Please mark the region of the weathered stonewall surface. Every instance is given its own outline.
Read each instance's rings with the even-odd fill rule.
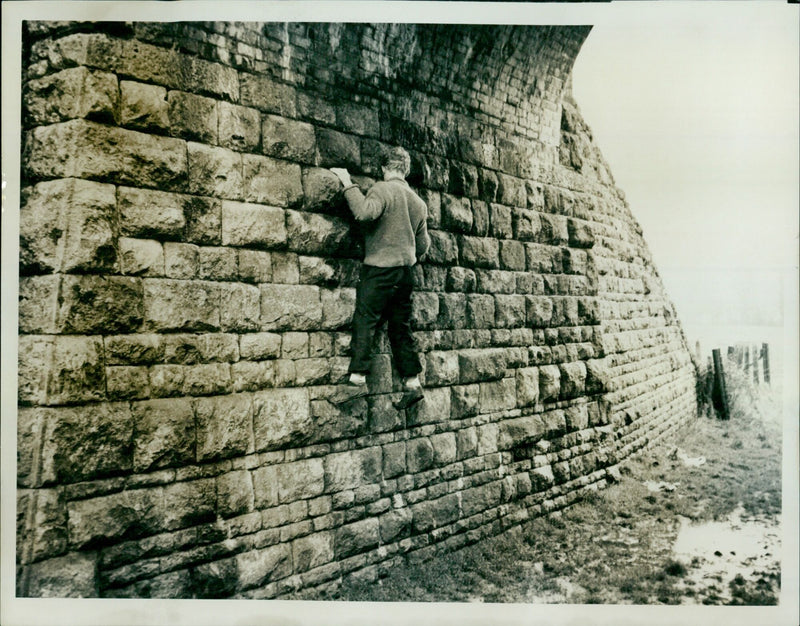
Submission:
[[[424,560],[561,508],[614,479],[621,461],[690,421],[695,413],[693,368],[681,331],[638,227],[570,95],[570,71],[588,27],[432,26],[370,24],[168,23],[28,23],[23,74],[23,187],[20,226],[17,543],[17,594],[24,596],[93,597],[276,598],[302,588],[330,589],[349,577],[372,581],[403,560]],[[379,176],[379,155],[398,144],[412,153],[411,183],[428,204],[432,250],[415,271],[413,326],[424,369],[425,401],[403,412],[392,406],[399,390],[385,334],[379,335],[370,378],[371,396],[342,408],[329,400],[346,378],[351,322],[362,242],[329,166],[348,166],[364,190]]]

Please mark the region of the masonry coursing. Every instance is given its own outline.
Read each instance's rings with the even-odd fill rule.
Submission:
[[[431,558],[567,505],[618,476],[619,462],[676,429],[695,416],[694,372],[682,332],[637,226],[569,92],[569,73],[589,27],[431,26],[384,24],[144,23],[31,23],[27,23],[23,75],[23,183],[20,224],[17,590],[20,595],[47,596],[272,598],[309,588],[323,594],[348,577],[372,581],[403,561]],[[410,181],[428,204],[432,251],[416,269],[413,326],[423,362],[426,398],[420,406],[399,413],[390,402],[398,392],[385,335],[379,336],[368,397],[340,409],[327,400],[345,378],[361,241],[328,166],[348,166],[364,191],[378,176],[378,156],[390,145],[404,145],[413,155]]]

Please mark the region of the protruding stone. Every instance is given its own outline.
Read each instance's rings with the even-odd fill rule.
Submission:
[[[538,369],[534,367],[528,368],[521,368],[517,370],[516,379],[517,389],[517,400],[518,406],[523,407],[535,405],[539,400],[539,374]]]
[[[157,131],[163,131],[169,129],[169,107],[167,101],[167,90],[160,86],[131,81],[122,80],[119,85],[120,89],[120,125],[148,132]]]
[[[24,83],[22,100],[23,104],[23,126],[28,127],[35,125],[42,126],[76,118],[89,118],[104,122],[114,123],[119,99],[119,90],[116,76],[109,73],[91,70],[84,66],[79,66]]]
[[[459,198],[444,193],[441,200],[442,222],[443,227],[449,231],[453,231],[463,233],[468,233],[472,230],[473,218],[471,207],[468,199],[464,198]]]
[[[540,398],[542,402],[553,401],[558,399],[561,391],[561,372],[558,366],[554,365],[539,366],[539,386]]]
[[[178,466],[194,462],[195,458],[195,441],[194,412],[188,400],[183,398],[175,398],[132,403],[132,412],[135,425],[135,432],[133,454],[133,467],[135,472],[144,472],[159,468]]]

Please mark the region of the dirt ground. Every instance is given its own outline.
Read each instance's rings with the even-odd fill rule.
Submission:
[[[764,386],[742,385],[732,398],[733,416],[726,422],[704,414],[677,438],[625,464],[621,481],[556,515],[531,522],[502,535],[415,567],[399,568],[377,583],[342,587],[337,600],[555,603],[755,605],[775,605],[780,592],[781,452],[780,410],[776,397]]]

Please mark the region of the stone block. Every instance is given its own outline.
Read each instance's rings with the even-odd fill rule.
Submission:
[[[314,436],[313,423],[310,413],[308,389],[300,388],[289,388],[285,389],[269,389],[253,394],[253,425],[255,436],[255,447],[257,451],[263,451],[301,445]]]
[[[407,470],[411,475],[432,468],[435,462],[434,450],[429,438],[425,437],[408,440],[406,443],[406,464]]]
[[[273,359],[280,357],[281,341],[281,335],[274,333],[253,333],[240,335],[240,355],[242,359]]]
[[[294,573],[304,572],[324,565],[331,562],[334,558],[333,541],[333,534],[329,532],[322,532],[297,539],[292,543],[293,569]]]
[[[377,482],[381,478],[382,466],[382,451],[380,447],[374,447],[361,450],[356,450],[329,455],[323,459],[325,474],[325,492],[337,492],[350,489],[354,489],[363,485]]]
[[[185,187],[187,176],[186,142],[175,138],[163,137],[105,125],[83,120],[72,120],[67,122],[35,128],[27,137],[23,162],[26,176],[33,179],[48,178],[83,178],[100,179],[118,184],[180,190]]]
[[[164,359],[164,347],[159,336],[155,334],[136,334],[134,335],[122,335],[106,337],[104,342],[106,365],[139,365],[156,363]]]
[[[40,355],[49,361],[45,367],[43,361],[40,366],[49,369],[47,380],[46,400],[48,404],[70,404],[78,402],[90,402],[104,399],[106,383],[103,362],[103,346],[102,339],[98,337],[57,336],[53,338],[52,346],[47,357]],[[21,356],[26,365],[24,371],[30,371],[30,367],[25,360],[28,356]],[[40,354],[42,350],[36,350],[36,355]]]
[[[449,387],[425,388],[425,398],[407,411],[407,420],[409,425],[413,425],[435,423],[445,421],[449,418],[451,411],[451,404],[450,391]]]
[[[418,189],[417,192],[421,199],[425,202],[427,209],[427,226],[429,231],[441,228],[441,195],[439,192],[427,189]]]
[[[81,180],[69,179],[45,182],[24,190],[21,196],[20,227],[20,270],[24,272],[101,272],[113,269],[116,261],[112,223],[114,219],[116,200],[113,186]]]
[[[567,224],[567,218],[560,215],[549,215],[545,214],[540,216],[542,228],[539,234],[539,241],[551,245],[566,245],[569,238]]]
[[[59,289],[61,280],[59,275],[45,275],[41,276],[20,277],[19,281],[18,302],[18,329],[21,334],[29,333],[33,334],[37,333],[52,334],[58,332],[57,314],[59,305]]]
[[[198,259],[199,263],[198,272],[198,277],[202,279],[221,281],[235,280],[238,275],[238,269],[237,264],[238,260],[237,251],[226,247],[216,247],[204,246],[199,249]]]
[[[25,404],[47,404],[47,388],[51,366],[54,340],[52,337],[27,336],[19,336],[17,359],[18,363],[17,396],[19,402]]]
[[[539,402],[539,373],[537,368],[533,367],[521,368],[517,370],[516,379],[517,404],[521,407],[533,406]]]
[[[315,286],[297,285],[261,284],[261,317],[262,327],[266,330],[320,330],[323,318],[322,305],[319,288]]]
[[[561,398],[568,399],[578,397],[585,394],[585,386],[587,374],[587,369],[584,362],[579,361],[560,365],[561,379]]]
[[[132,403],[131,408],[134,424],[133,451],[133,471],[138,472],[145,472],[161,468],[180,466],[195,462],[195,433],[194,412],[188,398],[160,399]]]
[[[165,192],[125,187],[119,187],[117,193],[120,229],[121,235],[146,239],[176,239],[182,237],[186,226],[186,219],[184,211],[185,196]]]
[[[595,242],[595,237],[591,223],[573,218],[568,218],[567,223],[568,239],[569,245],[575,248],[590,248],[594,246]]]
[[[529,445],[534,443],[543,437],[546,431],[544,422],[540,415],[531,415],[518,418],[505,420],[499,423],[498,442],[498,448],[501,450],[509,450],[516,447]]]
[[[502,411],[509,410],[515,408],[517,404],[516,393],[516,383],[514,378],[505,378],[497,381],[480,383],[480,409],[482,413]]]
[[[196,281],[186,281],[166,279],[144,279],[144,326],[150,331],[208,331],[218,330],[220,326],[220,306],[218,293],[212,288],[213,284]]]
[[[112,367],[106,367],[106,392],[109,400],[137,399],[150,398],[149,373],[147,367],[133,366],[114,366]]]
[[[566,433],[567,424],[564,410],[559,409],[557,410],[553,410],[542,414],[541,417],[544,423],[545,435],[548,438],[560,437]]]
[[[259,247],[268,249],[282,246],[286,243],[287,235],[284,210],[276,207],[247,203],[224,201],[222,205],[222,245]]]
[[[437,326],[441,328],[450,330],[455,329],[462,329],[467,326],[466,307],[466,298],[465,294],[457,293],[442,293],[439,297],[440,302]]]
[[[120,92],[120,106],[119,119],[120,125],[148,132],[169,130],[169,107],[167,101],[167,90],[160,86],[131,81],[121,80],[119,84]]]
[[[478,448],[478,443],[477,430],[474,426],[456,431],[456,446],[457,460],[462,460],[476,456]],[[479,389],[477,385],[474,388]]]
[[[529,181],[525,181],[525,185],[527,197],[527,208],[542,212],[545,208],[544,199],[544,189],[543,184],[528,180]]]
[[[495,324],[495,300],[493,296],[480,294],[469,294],[467,297],[467,327],[474,329],[484,329],[493,328]]]
[[[611,379],[609,370],[604,359],[590,359],[585,362],[586,371],[585,390],[587,394],[593,394],[604,393],[610,390]]]
[[[527,205],[527,194],[524,180],[501,173],[498,174],[499,184],[497,196],[499,203],[508,206],[518,208],[525,208]]]
[[[265,115],[261,126],[262,138],[262,149],[265,155],[278,158],[306,164],[314,164],[316,152],[316,143],[314,127],[310,124],[272,115]]]
[[[216,479],[216,504],[215,509],[222,517],[227,518],[246,513],[253,510],[254,498],[254,491],[251,472],[245,470],[237,470],[220,475]]]
[[[169,278],[188,280],[197,277],[197,272],[199,264],[199,247],[193,244],[170,242],[166,242],[163,244],[165,276]]]
[[[79,66],[24,83],[22,93],[23,127],[42,126],[76,118],[85,118],[105,122],[114,123],[119,102],[119,89],[116,75]]]
[[[252,435],[252,427],[254,416],[253,398],[251,394],[231,394],[233,395],[199,398],[194,403],[196,422],[196,455],[198,463],[240,456],[253,452],[254,446]]]
[[[400,508],[391,510],[378,518],[379,526],[380,539],[383,544],[389,544],[405,538],[409,535],[411,530],[413,517],[410,509],[406,508]]]
[[[478,269],[475,271],[477,283],[476,291],[489,294],[511,294],[515,293],[517,282],[517,278],[526,275],[521,273],[494,269]]]
[[[272,278],[272,261],[270,253],[262,251],[242,249],[238,251],[238,275],[241,280],[246,282],[259,283],[271,282]]]
[[[471,267],[489,268],[490,269],[499,267],[499,245],[497,240],[492,238],[471,237],[467,236],[459,236],[460,259],[462,264]]]
[[[301,201],[303,192],[301,178],[301,169],[299,165],[263,156],[244,154],[243,159],[243,170],[244,200],[248,202],[284,207],[295,206]]]
[[[499,505],[502,499],[502,483],[495,481],[470,489],[464,491],[461,498],[462,514],[465,519],[483,511],[491,509]]]
[[[504,376],[506,367],[505,353],[502,349],[488,348],[486,349],[471,349],[463,350],[458,353],[460,373],[460,380],[462,384],[488,381],[500,379]]]
[[[378,546],[380,539],[379,522],[377,518],[368,518],[357,522],[340,527],[334,531],[334,549],[335,559],[340,560],[370,550]]]
[[[255,152],[260,145],[261,133],[261,117],[257,110],[220,101],[217,104],[218,130],[218,140],[220,146],[242,152]]]
[[[431,436],[430,441],[434,451],[434,461],[436,465],[447,465],[456,461],[457,457],[457,446],[455,433],[451,432],[447,432]]]
[[[404,474],[406,470],[406,446],[405,442],[389,443],[383,446],[382,455],[383,464],[382,475],[384,479],[390,479]]]
[[[473,270],[457,266],[448,268],[446,283],[446,288],[448,291],[463,292],[471,292],[475,290],[476,284],[476,276]]]
[[[565,409],[566,430],[569,432],[582,430],[588,427],[589,423],[588,409],[586,404],[580,404],[582,405],[572,406]]]
[[[75,407],[65,407],[43,410],[42,416],[45,426],[41,456],[41,478],[44,483],[54,482],[61,483],[95,479],[132,471],[132,451],[133,421],[128,403],[98,403]]]
[[[552,465],[547,465],[535,468],[530,472],[530,476],[532,485],[532,490],[534,493],[544,491],[551,487],[555,484],[555,477]]]
[[[290,250],[303,254],[331,256],[349,256],[353,249],[349,225],[343,220],[339,218],[313,213],[288,210],[286,214],[287,243]]]
[[[17,509],[19,513],[17,529],[17,564],[24,564],[50,557],[61,555],[67,550],[67,515],[65,503],[61,491],[54,489],[38,489],[30,491],[19,491],[17,498]]]
[[[188,142],[189,181],[188,186],[190,193],[211,196],[224,199],[241,200],[244,195],[244,185],[242,155],[229,149]]]
[[[526,316],[527,324],[534,328],[546,328],[550,326],[553,319],[554,305],[552,298],[540,296],[526,296]]]
[[[207,144],[218,145],[218,130],[219,124],[217,110],[217,101],[213,99],[179,91],[169,91],[167,99],[169,109],[170,133],[174,136],[189,140]]]
[[[321,458],[313,458],[284,464],[276,466],[276,474],[278,493],[280,503],[291,503],[299,500],[317,497],[323,493],[325,486],[323,463]]]
[[[514,238],[521,241],[540,241],[541,237],[540,233],[543,229],[541,215],[535,211],[524,209],[519,209],[513,212],[513,230]]]
[[[439,311],[439,298],[437,293],[415,291],[412,295],[412,305],[411,324],[413,329],[420,329],[429,328],[433,326],[437,319]]]
[[[558,400],[561,389],[561,369],[556,365],[539,366],[539,383],[540,401],[545,402]]]
[[[257,286],[238,283],[221,284],[217,289],[220,300],[220,327],[222,331],[242,332],[260,330],[260,304],[261,292]]]
[[[378,111],[371,107],[358,104],[345,100],[336,103],[335,111],[337,124],[347,132],[362,136],[377,137],[380,133],[380,125]]]
[[[38,562],[29,566],[26,572],[27,580],[27,596],[33,598],[96,598],[100,595],[97,585],[97,552],[85,553],[73,552],[66,555]]]
[[[491,203],[495,201],[497,197],[497,193],[499,185],[499,181],[497,175],[494,171],[481,168],[478,171],[478,176],[479,198],[484,201]]]
[[[355,289],[349,288],[332,290],[320,289],[320,295],[322,310],[322,322],[321,327],[327,330],[335,330],[343,328],[349,328],[355,308],[355,300],[356,296]]]
[[[221,202],[214,198],[206,198],[190,196],[184,196],[183,201],[183,211],[186,222],[185,236],[186,240],[197,244],[216,245],[221,244]]]
[[[297,111],[301,117],[332,126],[336,123],[335,109],[332,104],[320,98],[318,94],[314,94],[299,92],[297,94]]]
[[[167,334],[161,340],[163,362],[170,363],[193,364],[208,362],[226,362],[238,360],[239,355],[236,335],[228,334]]]
[[[342,185],[337,176],[326,168],[303,168],[302,175],[303,199],[303,209],[316,212],[329,213],[337,212],[343,205]]]
[[[163,508],[158,512],[160,529],[171,531],[214,521],[216,517],[215,509],[216,501],[216,481],[212,478],[180,482],[168,485],[163,490]]]
[[[316,146],[317,150],[316,165],[327,168],[336,167],[342,167],[357,172],[361,172],[361,151],[359,139],[355,136],[323,128],[316,128]]]
[[[477,427],[478,441],[478,456],[483,456],[497,452],[498,448],[499,426],[495,423],[489,423]]]
[[[240,101],[243,105],[253,107],[262,111],[292,118],[296,116],[297,110],[297,101],[295,89],[288,85],[276,82],[260,74],[243,73],[240,76]]]
[[[456,384],[459,379],[459,363],[458,354],[453,351],[431,351],[426,356],[425,380],[426,386],[442,386]]]
[[[467,198],[460,198],[447,194],[442,194],[441,199],[442,225],[444,229],[452,232],[463,233],[467,233],[471,232],[473,223],[473,217],[470,202]]]
[[[121,272],[126,275],[134,275],[164,277],[164,253],[162,244],[154,240],[135,239],[120,237],[118,241],[120,265]]]
[[[450,161],[448,190],[452,195],[474,198],[479,197],[479,190],[478,171],[475,166],[454,161]]]
[[[526,266],[526,253],[524,245],[521,242],[511,240],[500,242],[500,268],[515,271],[524,271]]]
[[[249,391],[255,391],[274,386],[274,381],[275,377],[273,363],[266,361],[240,361],[242,362],[232,363],[230,374],[234,392]]]
[[[240,554],[234,557],[203,563],[192,568],[191,573],[191,596],[197,598],[224,598],[233,595],[237,589],[238,579],[238,569],[237,560],[244,560],[251,552]]]
[[[459,494],[453,493],[438,499],[419,503],[410,507],[413,515],[413,531],[416,533],[424,533],[439,528],[456,521],[459,517],[460,510],[459,503]]]
[[[518,294],[512,295],[495,295],[495,326],[499,328],[519,328],[525,326],[526,322],[526,301],[525,296]]]
[[[450,265],[455,264],[458,260],[458,249],[455,236],[447,232],[436,230],[429,231],[431,242],[430,247],[425,257],[425,262],[446,265]]]

